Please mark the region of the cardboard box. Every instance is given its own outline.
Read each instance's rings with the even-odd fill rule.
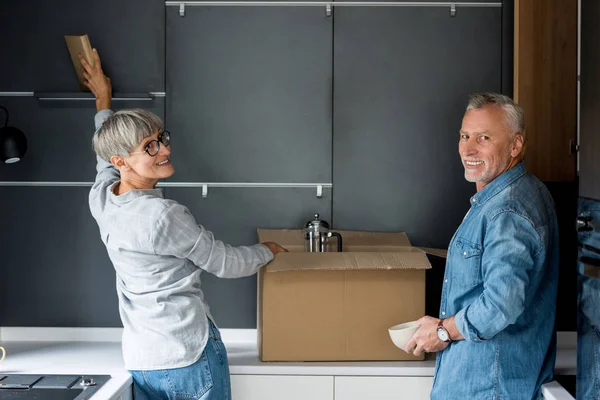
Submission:
[[[82,35],[66,35],[64,36],[69,52],[80,86],[81,90],[86,91],[91,91],[84,83],[82,68],[79,58],[80,53],[86,61],[93,67],[95,63],[94,60],[92,48],[87,34]]]
[[[260,271],[258,281],[258,333],[259,353],[262,361],[351,361],[384,360],[423,360],[423,356],[413,356],[394,346],[389,336],[388,327],[417,319],[425,315],[425,271],[431,267],[424,250],[412,247],[405,233],[380,233],[349,231],[339,231],[343,238],[343,253],[304,253],[303,230],[258,230],[259,241],[273,241],[287,248],[291,252],[277,254],[274,260]]]

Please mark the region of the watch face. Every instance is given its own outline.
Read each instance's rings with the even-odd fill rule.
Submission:
[[[449,336],[448,333],[444,328],[440,327],[439,329],[438,327],[437,334],[438,338],[443,341],[446,342],[449,340]]]

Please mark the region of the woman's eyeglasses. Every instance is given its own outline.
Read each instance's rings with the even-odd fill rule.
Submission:
[[[147,143],[143,151],[128,153],[131,155],[144,153],[144,152],[151,156],[156,156],[160,150],[161,142],[165,146],[169,146],[170,142],[170,131],[164,130],[158,137],[158,138]]]

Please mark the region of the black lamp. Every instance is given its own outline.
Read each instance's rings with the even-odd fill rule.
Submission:
[[[6,115],[4,127],[0,128],[0,161],[8,164],[20,161],[24,156],[27,150],[27,140],[23,132],[16,128],[8,126],[9,115],[8,110],[4,107],[0,105],[0,109],[4,111]]]

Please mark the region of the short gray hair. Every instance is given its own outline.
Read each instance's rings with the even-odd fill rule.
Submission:
[[[505,114],[506,122],[510,130],[511,137],[513,138],[519,132],[525,140],[525,127],[524,112],[521,106],[517,104],[509,97],[501,94],[487,92],[489,93],[475,93],[470,96],[466,110],[467,111],[480,109],[487,105],[494,105],[503,109]]]
[[[117,111],[105,120],[101,128],[96,131],[93,138],[93,148],[96,154],[103,159],[109,162],[112,156],[126,156],[146,138],[162,130],[163,125],[161,119],[151,112],[143,109],[129,109]]]

